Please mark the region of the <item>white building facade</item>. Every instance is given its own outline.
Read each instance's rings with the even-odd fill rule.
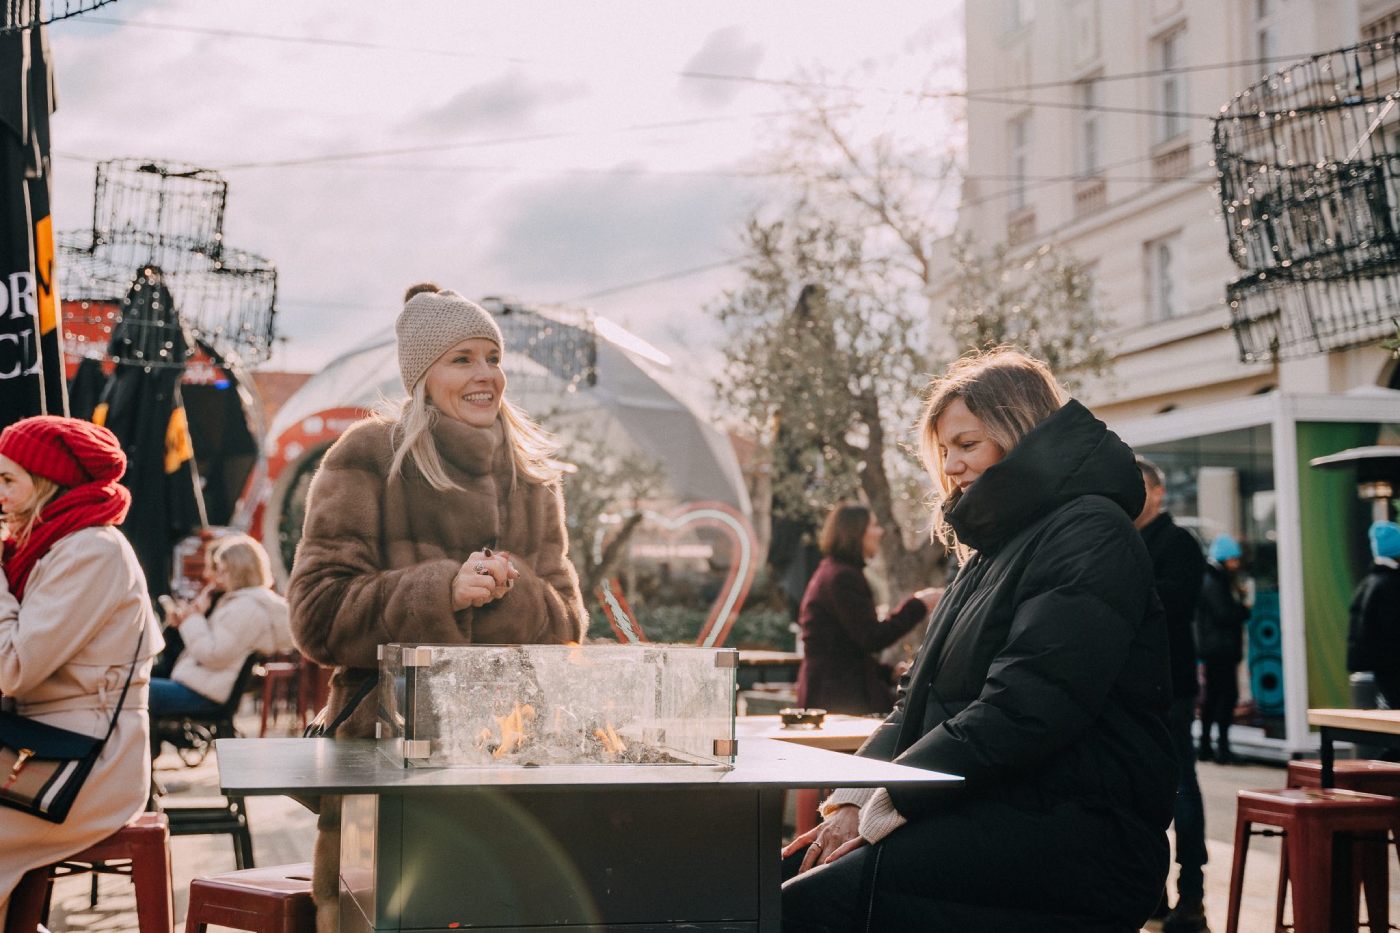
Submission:
[[[1276,365],[1239,363],[1223,298],[1226,283],[1240,275],[1228,255],[1214,183],[1211,119],[1239,91],[1296,58],[1400,30],[1400,2],[1379,0],[974,0],[966,4],[968,173],[957,228],[984,245],[1003,242],[1031,247],[1053,241],[1090,267],[1098,301],[1113,324],[1107,338],[1116,358],[1114,378],[1085,387],[1084,399],[1113,421],[1269,391],[1333,393],[1361,386],[1390,385],[1394,362],[1373,347]]]

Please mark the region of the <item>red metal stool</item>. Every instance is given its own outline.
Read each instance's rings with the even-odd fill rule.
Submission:
[[[5,927],[7,933],[33,932],[41,922],[46,924],[53,879],[83,872],[96,872],[129,874],[135,887],[139,933],[169,933],[174,919],[168,825],[163,814],[146,812],[107,838],[56,864],[34,869],[25,874],[12,895]],[[130,865],[112,866],[111,862],[124,862]]]
[[[1275,923],[1281,930],[1286,887],[1293,887],[1294,929],[1301,933],[1356,929],[1354,882],[1349,872],[1334,874],[1334,861],[1349,862],[1351,851],[1344,837],[1350,834],[1372,834],[1381,837],[1400,826],[1400,803],[1390,797],[1338,789],[1284,788],[1239,790],[1227,927],[1227,933],[1237,933],[1245,863],[1251,834],[1284,835]],[[1371,930],[1385,930],[1388,925],[1388,902],[1382,885],[1380,898],[1367,897]],[[1363,876],[1375,878],[1376,846],[1366,847],[1366,865],[1362,866]],[[1255,822],[1278,828],[1282,832],[1250,830]],[[1386,862],[1382,847],[1379,856],[1379,877],[1385,877]]]
[[[311,892],[311,864],[303,863],[269,868],[243,870],[191,881],[185,933],[203,933],[210,924],[257,933],[315,933],[315,910]]]
[[[294,694],[294,699],[302,730],[306,729],[306,702],[302,694],[303,677],[301,673],[299,660],[268,660],[258,664],[254,672],[260,672],[263,680],[261,696],[261,720],[259,736],[265,738],[267,729],[270,711],[280,695],[284,697],[289,693]]]
[[[1400,763],[1374,760],[1344,759],[1334,761],[1334,786],[1341,789],[1396,797],[1400,797]],[[1287,787],[1321,788],[1321,761],[1313,759],[1289,761],[1287,771]]]

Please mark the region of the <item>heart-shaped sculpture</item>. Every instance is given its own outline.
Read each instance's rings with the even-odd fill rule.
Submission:
[[[691,526],[716,528],[723,532],[733,546],[733,555],[725,583],[696,639],[697,646],[714,648],[722,646],[747,596],[757,570],[758,543],[752,527],[744,516],[724,503],[710,501],[686,504],[668,514],[645,511],[645,519],[667,531],[675,532]],[[597,594],[619,640],[634,642],[646,641],[645,634],[616,588],[605,582]]]

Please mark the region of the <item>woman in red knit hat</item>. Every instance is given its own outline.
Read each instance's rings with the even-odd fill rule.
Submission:
[[[106,734],[135,657],[135,671],[111,736],[63,824],[55,824],[15,809],[0,808],[0,927],[13,889],[25,871],[63,859],[112,834],[145,806],[150,772],[146,691],[153,658],[164,645],[148,599],[144,575],[127,540],[117,529],[130,507],[130,493],[118,483],[127,463],[116,437],[109,430],[77,419],[43,416],[18,421],[0,432],[0,563],[0,695],[23,716],[98,737]]]

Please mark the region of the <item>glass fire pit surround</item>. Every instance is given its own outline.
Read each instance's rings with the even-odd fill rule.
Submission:
[[[504,768],[594,765],[678,765],[732,768],[735,754],[734,707],[738,655],[736,650],[664,645],[523,645],[519,646],[394,644],[381,646],[377,737],[382,752],[404,767]]]

